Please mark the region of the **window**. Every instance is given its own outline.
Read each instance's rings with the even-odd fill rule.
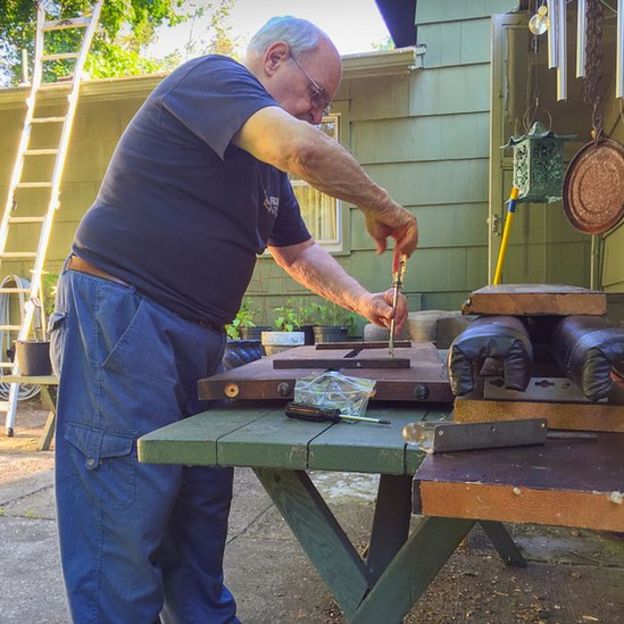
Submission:
[[[302,216],[314,239],[332,250],[341,250],[342,227],[340,213],[340,201],[316,190],[303,180],[293,176],[289,176],[295,194],[300,205]],[[324,118],[318,129],[337,141],[340,139],[339,130],[340,114],[332,114]]]

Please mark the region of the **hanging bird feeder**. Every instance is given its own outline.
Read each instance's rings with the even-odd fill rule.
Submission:
[[[541,122],[536,121],[527,133],[518,137],[511,137],[506,145],[502,149],[513,147],[513,186],[518,189],[518,202],[531,203],[549,203],[560,200],[562,195],[563,165],[563,141],[573,138],[573,135],[559,136],[550,130],[545,128]]]

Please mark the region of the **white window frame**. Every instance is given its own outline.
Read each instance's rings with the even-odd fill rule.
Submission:
[[[332,239],[316,239],[315,237],[316,242],[331,252],[338,252],[343,251],[344,247],[343,243],[344,239],[343,214],[343,208],[341,200],[328,196],[330,200],[334,202],[336,229],[336,237]],[[341,113],[333,112],[323,118],[323,121],[334,121],[336,130],[334,139],[339,142],[341,137]],[[301,179],[291,178],[290,181],[293,188],[310,186],[307,182]]]

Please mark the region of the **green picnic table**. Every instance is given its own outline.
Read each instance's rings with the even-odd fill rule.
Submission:
[[[408,611],[474,524],[474,520],[426,516],[410,534],[409,529],[412,506],[412,477],[425,458],[425,453],[403,443],[401,431],[410,422],[445,419],[451,410],[449,405],[417,406],[404,403],[387,404],[375,403],[367,411],[367,416],[390,419],[391,425],[306,422],[287,418],[283,411],[284,403],[238,402],[225,407],[211,410],[155,431],[138,439],[139,461],[150,463],[197,465],[243,466],[252,468],[344,612],[347,622],[397,624]],[[311,470],[380,474],[380,480],[367,558],[361,558],[307,474]],[[482,526],[505,562],[524,566],[524,560],[499,521],[483,521]]]

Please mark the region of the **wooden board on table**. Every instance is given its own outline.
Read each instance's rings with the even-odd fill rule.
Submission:
[[[407,358],[393,358],[389,357],[381,358],[364,358],[359,355],[355,357],[335,358],[319,358],[309,359],[300,357],[291,359],[278,359],[273,361],[273,365],[274,369],[295,369],[299,368],[314,369],[319,368],[337,370],[356,369],[388,369],[410,368],[411,361]]]
[[[320,355],[314,346],[303,346],[263,359],[217,375],[198,381],[199,396],[203,399],[220,399],[226,397],[240,399],[265,400],[274,399],[292,399],[296,379],[322,373],[325,368],[299,369],[275,369],[272,362],[276,359],[306,358],[312,361]],[[409,359],[410,368],[396,369],[344,369],[344,375],[372,379],[377,381],[374,400],[424,401],[429,402],[451,402],[452,398],[446,370],[439,357],[437,349],[432,343],[415,343],[409,348],[395,349],[395,358]],[[342,359],[352,351],[348,349],[322,350],[322,359]],[[380,357],[377,349],[369,350],[363,349],[357,356],[367,359]]]
[[[599,433],[597,440],[549,440],[542,446],[462,452],[428,456],[416,472],[414,483],[414,512],[422,515],[522,523],[532,523],[624,532],[624,505],[622,501],[622,485],[624,481],[624,433]]]
[[[502,285],[490,285],[473,292],[467,302],[462,307],[463,314],[506,315],[518,316],[529,315],[553,315],[557,316],[580,315],[605,315],[607,311],[607,304],[605,292],[589,290],[581,287],[553,284],[504,284]]]
[[[453,420],[457,422],[477,422],[537,418],[546,418],[548,422],[548,427],[553,429],[624,433],[624,406],[620,405],[577,403],[558,403],[485,400],[464,398],[457,398],[454,405]]]

